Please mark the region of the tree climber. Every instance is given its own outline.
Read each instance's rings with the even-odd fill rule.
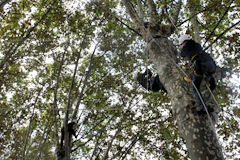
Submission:
[[[74,121],[73,121],[67,124],[67,131],[69,135],[69,141],[73,135],[76,139],[77,138],[76,131],[77,123]],[[61,130],[61,140],[60,145],[61,149],[63,147],[64,135],[65,137],[64,131],[64,127],[62,127]]]
[[[150,90],[154,92],[157,92],[161,90],[162,93],[167,93],[167,92],[162,83],[160,82],[159,77],[158,75],[154,76],[152,76],[152,72],[148,69],[145,69],[147,70],[143,73],[139,73],[139,71],[136,76],[137,81],[142,85],[145,89]]]
[[[181,50],[180,56],[184,58],[186,57],[191,61],[193,68],[193,73],[191,76],[193,82],[198,90],[199,94],[197,92],[194,86],[192,88],[194,96],[196,97],[198,103],[201,107],[201,111],[205,111],[203,104],[201,100],[202,96],[200,90],[200,86],[203,79],[204,78],[208,81],[210,85],[209,88],[212,90],[214,90],[216,86],[215,81],[215,80],[212,75],[215,73],[216,69],[216,65],[214,61],[210,56],[210,55],[203,50],[200,44],[195,42],[190,35],[185,34],[179,37],[180,50]],[[184,79],[191,82],[191,78],[185,77]]]
[[[74,121],[73,121],[67,124],[67,133],[69,136],[69,140],[71,144],[71,139],[73,135],[76,139],[77,138],[76,131],[77,123]],[[61,129],[61,138],[60,145],[60,149],[57,154],[58,159],[61,159],[65,157],[65,148],[63,146],[63,141],[65,141],[65,130],[63,126]],[[65,143],[66,145],[66,142]]]

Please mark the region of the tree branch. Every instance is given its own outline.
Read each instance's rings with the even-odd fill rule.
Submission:
[[[125,26],[130,30],[137,34],[137,35],[142,36],[139,32],[129,26],[125,23],[121,21],[118,17],[115,16],[115,19],[121,23],[121,24]]]
[[[70,158],[70,151],[71,153],[70,149],[71,145],[70,143],[71,137],[68,136],[69,132],[68,134],[68,129],[67,125],[68,125],[70,109],[72,108],[72,104],[71,100],[73,88],[75,83],[75,79],[78,67],[80,57],[81,57],[82,48],[79,49],[81,50],[78,53],[77,58],[75,63],[74,74],[73,72],[72,80],[68,95],[67,106],[65,111],[64,126],[64,131],[65,135],[64,133],[65,147],[65,160],[69,160]],[[89,30],[86,30],[80,46],[81,47],[82,47],[83,44],[87,35],[87,31]]]
[[[102,135],[104,130],[106,129],[106,125],[105,126],[101,128],[100,133],[101,134],[97,137],[97,141],[95,146],[94,149],[92,156],[91,156],[90,160],[92,160],[94,155],[96,154],[97,149],[99,145],[99,141]],[[110,122],[113,118],[114,117],[110,118],[106,124],[107,124],[111,123]],[[99,134],[99,133],[98,132],[98,134]]]
[[[32,130],[31,132],[31,127],[33,119],[35,112],[35,105],[37,102],[39,97],[42,90],[42,89],[38,91],[38,94],[34,102],[34,106],[32,107],[34,107],[32,112],[32,116],[30,118],[30,122],[28,128],[28,129],[25,140],[24,145],[24,147],[22,155],[22,159],[25,160],[26,158],[26,150],[29,138],[32,133],[31,134]]]
[[[232,3],[235,1],[233,0],[232,0],[227,8],[221,18],[218,22],[217,24],[211,32],[209,36],[207,37],[205,42],[203,46],[205,46],[205,45],[207,42],[211,37],[214,33],[216,29],[224,18],[225,16],[228,12]]]
[[[106,12],[111,13],[109,14],[123,25],[127,27],[127,28],[135,33],[140,36],[142,36],[138,31],[132,28],[121,20],[121,19],[117,17],[117,16],[107,9],[105,8],[107,7],[99,6],[101,5],[94,2],[93,3],[96,7],[100,7],[102,9]]]
[[[108,147],[104,155],[104,156],[103,160],[107,160],[108,158],[108,153],[110,149],[112,146],[113,142],[117,136],[121,131],[122,127],[120,126],[122,126],[122,122],[118,125],[118,129],[115,134],[112,138],[110,144],[109,142]]]
[[[44,136],[42,136],[44,140],[42,141],[44,142],[40,142],[37,152],[38,153],[37,158],[37,160],[40,160],[42,155],[42,151],[43,145],[44,147],[47,140],[49,134],[51,130],[51,127],[47,126],[44,128],[43,135]],[[46,131],[47,129],[47,133]]]
[[[199,14],[207,11],[212,8],[216,7],[219,3],[217,0],[216,3],[215,2],[212,6],[205,8],[202,10],[196,13],[189,18],[183,21],[179,24],[175,27],[177,27],[181,26],[181,25],[190,20],[195,16]]]
[[[103,132],[103,129],[102,129],[99,136],[98,135],[97,142],[96,143],[92,154],[90,160],[93,160],[93,158],[97,151],[97,149],[99,145],[99,141],[102,136]]]
[[[173,16],[173,20],[170,15],[170,13],[169,15],[167,8],[168,10],[167,5],[168,1],[167,3],[166,0],[165,1],[165,2],[164,6],[167,18],[167,19],[172,26],[174,26],[175,29],[177,29],[176,24],[177,24],[180,11],[181,10],[182,2],[181,0],[178,2],[176,10],[177,10],[175,14]]]
[[[132,138],[133,140],[126,150],[119,159],[121,158],[121,160],[124,160],[130,150],[132,149],[139,139],[139,133],[138,133]]]
[[[203,50],[206,50],[210,47],[220,38],[227,32],[239,24],[240,24],[240,21],[239,21],[233,25],[222,32],[210,45]]]
[[[140,19],[137,13],[134,8],[132,3],[128,0],[122,0],[123,3],[127,10],[127,11],[129,14],[131,18],[134,22],[135,24],[140,25],[141,23]]]

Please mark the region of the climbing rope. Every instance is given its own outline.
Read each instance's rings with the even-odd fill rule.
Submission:
[[[219,109],[220,107],[214,95],[211,90],[207,84],[207,82],[206,85],[206,86],[208,90],[213,98],[213,99],[216,104]],[[204,81],[206,82],[206,80]]]
[[[149,88],[150,86],[148,85],[150,85],[148,79],[149,81],[149,72],[148,68],[149,62],[149,53],[147,49],[147,45],[146,44],[145,51],[146,53],[147,51],[147,58],[146,56],[147,60],[146,63],[147,77],[146,76],[147,80],[147,94],[149,90]],[[150,81],[150,83],[151,83],[151,82]]]

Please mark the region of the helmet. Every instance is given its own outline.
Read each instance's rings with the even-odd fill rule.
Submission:
[[[193,38],[189,35],[186,34],[182,35],[181,35],[178,40],[179,41],[179,45],[180,45],[186,40],[191,40]]]

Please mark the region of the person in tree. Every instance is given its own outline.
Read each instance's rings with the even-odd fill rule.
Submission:
[[[76,139],[77,138],[76,131],[77,123],[74,121],[71,122],[67,124],[67,131],[69,134],[69,141],[73,135]],[[65,136],[64,127],[62,127],[61,130],[61,138],[60,147],[63,148],[63,143]]]
[[[64,143],[63,143],[65,140],[65,130],[63,126],[61,129],[61,135],[60,148],[58,152],[57,151],[57,155],[58,159],[63,159],[65,156],[65,150]],[[77,137],[76,132],[77,122],[75,121],[73,121],[67,124],[67,132],[69,135],[69,140],[71,144],[71,139],[73,135],[76,139]],[[66,145],[66,142],[65,143]]]
[[[164,87],[162,83],[160,82],[159,77],[158,75],[154,76],[153,75],[151,71],[152,70],[146,69],[147,70],[143,73],[139,73],[138,71],[136,78],[139,83],[140,84],[147,90],[149,90],[155,92],[161,91],[163,93],[167,93],[167,91]]]
[[[195,42],[190,35],[185,34],[179,37],[179,39],[180,51],[181,49],[180,56],[184,58],[186,58],[185,57],[190,60],[193,66],[193,73],[190,78],[187,77],[183,78],[187,81],[191,81],[195,84],[196,88],[193,85],[192,91],[193,89],[193,93],[196,98],[198,103],[201,107],[201,111],[205,111],[203,104],[204,102],[201,101],[202,96],[200,90],[200,86],[203,79],[204,78],[208,81],[210,86],[208,87],[213,91],[216,87],[215,80],[213,76],[216,70],[216,65],[214,61],[210,55],[203,50],[200,44]],[[198,89],[199,95],[197,92]]]

